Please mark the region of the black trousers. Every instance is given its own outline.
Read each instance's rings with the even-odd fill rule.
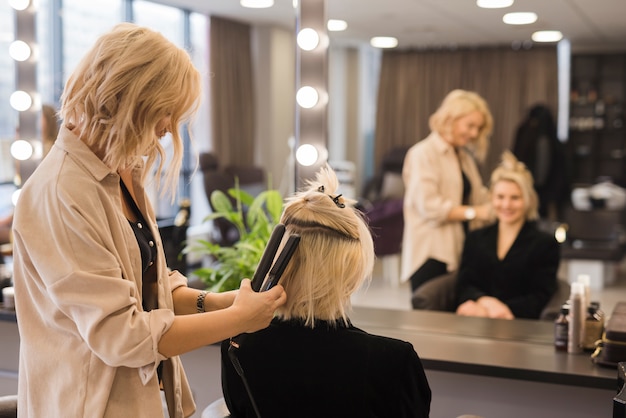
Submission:
[[[425,261],[423,265],[416,270],[410,278],[412,291],[413,291],[423,284],[432,279],[443,274],[447,273],[447,264],[432,258],[430,258]]]

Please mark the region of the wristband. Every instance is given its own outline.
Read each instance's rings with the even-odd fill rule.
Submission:
[[[210,292],[205,291],[201,291],[198,295],[196,301],[197,313],[201,313],[205,312],[205,295]]]

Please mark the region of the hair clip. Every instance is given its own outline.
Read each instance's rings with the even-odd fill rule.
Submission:
[[[324,185],[320,185],[322,186],[319,186],[317,190],[318,190],[318,192],[324,193],[325,189]]]
[[[341,208],[345,208],[345,204],[341,202],[340,201],[341,196],[342,198],[342,194],[336,195],[338,196],[333,197],[329,195],[333,201],[337,206],[337,207]]]

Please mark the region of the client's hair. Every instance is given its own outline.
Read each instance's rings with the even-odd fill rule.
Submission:
[[[338,180],[333,170],[327,166],[319,171],[315,180],[309,181],[305,189],[288,198],[281,219],[286,228],[283,244],[291,234],[300,234],[300,242],[280,281],[287,294],[287,303],[278,310],[278,315],[285,319],[302,319],[307,326],[314,327],[317,320],[332,321],[342,320],[346,322],[352,293],[358,289],[363,282],[370,279],[375,258],[372,237],[368,227],[359,211],[352,206],[354,202],[337,194]]]
[[[525,215],[527,220],[534,220],[538,218],[538,198],[533,185],[534,181],[532,175],[524,163],[520,162],[510,151],[504,151],[501,162],[497,168],[492,172],[490,186],[492,190],[495,184],[500,181],[509,181],[518,185],[522,193],[526,207]]]

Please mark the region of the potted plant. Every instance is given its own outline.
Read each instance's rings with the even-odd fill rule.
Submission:
[[[254,272],[274,228],[279,221],[282,212],[283,200],[279,192],[271,189],[263,191],[255,197],[237,186],[228,190],[228,195],[220,190],[214,190],[210,197],[213,212],[205,218],[205,222],[223,217],[237,228],[239,239],[231,246],[224,246],[205,240],[198,240],[188,245],[183,251],[189,253],[210,255],[212,260],[211,265],[197,269],[192,274],[202,280],[210,291],[219,292],[238,289],[243,278],[252,278]],[[228,196],[229,194],[234,200],[234,204]]]

